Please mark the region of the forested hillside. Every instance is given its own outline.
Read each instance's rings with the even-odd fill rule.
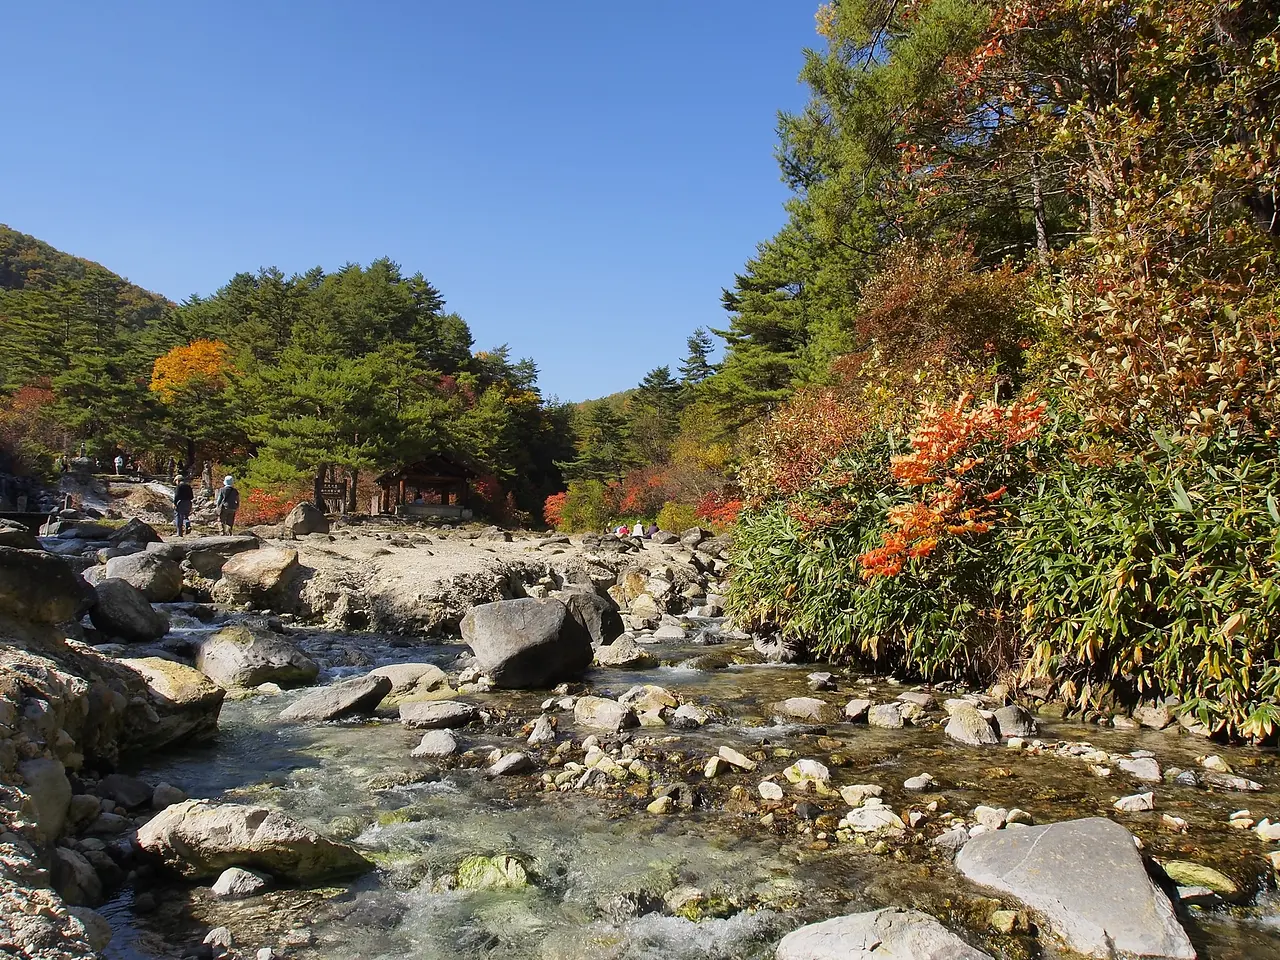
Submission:
[[[57,455],[80,449],[105,461],[119,453],[159,468],[172,456],[180,463],[214,462],[241,472],[265,504],[308,489],[316,471],[333,469],[358,481],[372,471],[439,452],[468,462],[481,476],[476,493],[495,517],[517,519],[520,510],[540,511],[543,498],[562,483],[555,462],[568,456],[566,409],[545,406],[537,387],[537,368],[531,360],[512,361],[505,347],[474,352],[472,335],[464,319],[446,311],[444,298],[420,273],[408,277],[389,259],[289,277],[274,269],[238,274],[214,295],[176,305],[127,283],[106,270],[7,229],[0,236],[0,348],[7,357],[0,424],[6,449],[26,470],[48,470]]]
[[[808,107],[780,118],[778,159],[792,193],[785,228],[762,243],[725,295],[724,361],[684,396],[695,416],[677,434],[733,451],[718,466],[744,500],[730,605],[741,622],[831,657],[859,659],[933,679],[957,676],[1051,685],[1084,711],[1115,701],[1174,694],[1187,721],[1228,733],[1269,736],[1280,719],[1280,420],[1277,268],[1280,80],[1276,2],[1065,0],[835,0],[817,13],[818,46],[804,54]]]

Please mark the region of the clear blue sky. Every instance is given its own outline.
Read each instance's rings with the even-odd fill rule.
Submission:
[[[386,256],[426,275],[470,324],[481,348],[508,341],[516,355],[538,360],[544,392],[574,401],[627,388],[658,364],[676,365],[692,328],[725,323],[718,296],[759,243],[782,225],[785,194],[774,159],[776,111],[802,106],[802,48],[813,44],[815,0],[656,0],[635,4],[508,0],[497,2],[40,2],[7,5],[4,16],[8,133],[0,158],[0,220],[176,300],[213,292],[236,272],[275,264],[287,273]]]

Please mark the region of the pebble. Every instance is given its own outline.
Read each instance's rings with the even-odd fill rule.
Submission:
[[[718,751],[718,756],[729,764],[733,766],[748,772],[755,770],[757,766],[757,763],[736,750],[727,746],[721,746]]]
[[[783,799],[784,793],[782,786],[772,781],[767,780],[759,783],[757,789],[761,798],[768,801],[779,801]]]
[[[660,796],[646,806],[647,813],[661,815],[670,813],[674,806],[674,799],[670,796]]]
[[[812,782],[824,784],[828,783],[830,779],[830,773],[828,768],[818,761],[810,759],[800,759],[782,772],[788,781],[794,784],[799,784],[805,782]]]
[[[1228,774],[1233,772],[1230,766],[1220,756],[1214,755],[1203,757],[1200,761],[1202,767],[1207,770],[1219,773]]]
[[[810,690],[817,691],[829,691],[837,689],[837,685],[836,680],[833,674],[828,672],[816,672],[808,675],[808,685]]]
[[[860,806],[867,798],[879,798],[882,794],[882,789],[879,785],[869,784],[858,784],[841,787],[839,792],[845,803],[852,807]]]
[[[718,755],[708,758],[703,771],[704,778],[708,779],[712,779],[719,775],[724,762]]]
[[[504,755],[488,769],[487,775],[492,777],[530,772],[534,767],[534,763],[525,753],[513,752]]]
[[[923,773],[916,776],[906,779],[903,784],[904,788],[910,791],[917,792],[928,790],[936,783],[935,779],[928,773]]]
[[[1273,823],[1269,819],[1265,818],[1253,828],[1256,835],[1262,839],[1271,842],[1280,841],[1280,823]]]
[[[1114,803],[1114,807],[1117,811],[1130,813],[1150,811],[1154,809],[1154,796],[1153,791],[1121,798]]]

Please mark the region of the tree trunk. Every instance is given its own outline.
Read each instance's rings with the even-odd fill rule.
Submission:
[[[352,468],[350,471],[349,482],[350,486],[347,492],[347,512],[352,513],[357,513],[357,490],[359,475],[359,468]]]
[[[1038,151],[1032,150],[1031,155],[1031,175],[1033,212],[1036,234],[1037,252],[1040,265],[1047,269],[1049,265],[1049,247],[1042,181],[1040,172]]]
[[[188,471],[194,471],[196,462],[196,446],[193,437],[186,437],[186,462]]]
[[[325,512],[325,502],[322,493],[322,485],[324,481],[326,466],[322,465],[318,467],[315,475],[313,487],[313,500],[314,504],[321,512]]]

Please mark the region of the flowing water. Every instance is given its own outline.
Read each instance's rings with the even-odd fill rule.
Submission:
[[[408,756],[420,737],[390,719],[313,725],[282,725],[275,717],[296,693],[226,703],[216,743],[151,757],[133,772],[153,782],[169,781],[195,796],[276,806],[326,833],[352,839],[378,864],[378,870],[350,885],[316,890],[278,890],[245,902],[216,901],[206,886],[139,883],[158,904],[143,911],[132,887],[103,910],[118,931],[107,956],[121,960],[183,956],[213,926],[227,925],[243,949],[271,946],[286,956],[330,960],[459,957],[625,960],[770,957],[780,935],[804,922],[888,904],[914,906],[937,917],[997,957],[1041,956],[1037,939],[992,934],[986,919],[1000,904],[958,877],[947,858],[921,842],[842,844],[787,807],[763,825],[755,783],[800,757],[816,757],[831,766],[834,784],[877,783],[893,809],[965,813],[979,803],[1022,808],[1044,823],[1091,815],[1113,816],[1135,832],[1153,857],[1197,860],[1246,880],[1264,875],[1266,846],[1251,833],[1226,826],[1231,811],[1247,806],[1257,818],[1280,815],[1274,754],[1250,749],[1216,749],[1238,772],[1264,783],[1265,793],[1243,795],[1156,784],[1157,812],[1121,816],[1110,806],[1118,796],[1148,789],[1118,773],[1102,780],[1078,759],[954,745],[938,728],[884,730],[839,723],[824,729],[770,723],[768,703],[806,694],[809,668],[756,664],[745,643],[701,644],[715,637],[713,623],[688,641],[650,648],[668,664],[699,656],[700,662],[641,671],[597,670],[587,678],[592,693],[617,696],[639,682],[657,684],[716,713],[721,719],[695,731],[643,728],[632,732],[632,745],[665,783],[682,779],[703,793],[703,806],[662,817],[644,811],[651,795],[634,783],[605,792],[544,792],[537,775],[489,780],[482,761],[492,747],[524,748],[519,727],[539,714],[543,694],[498,691],[466,697],[493,713],[490,725],[462,730],[463,764],[440,771]],[[1247,906],[1192,912],[1185,922],[1202,956],[1214,960],[1280,960],[1280,909],[1266,891]],[[338,677],[366,671],[372,663],[430,661],[449,669],[462,646],[393,647],[389,637],[311,634],[301,642]],[[1086,741],[1111,752],[1151,749],[1164,767],[1192,767],[1206,743],[1175,731],[1120,731],[1062,722],[1041,728],[1044,741]],[[516,856],[533,882],[521,890],[457,891],[447,881],[461,860],[473,854]],[[765,758],[759,770],[702,781],[701,765],[722,743]],[[853,696],[889,700],[902,689],[881,681],[841,677],[839,693],[817,694],[838,705]],[[663,908],[663,895],[690,886],[703,894],[696,911]],[[909,794],[901,782],[924,771],[939,781],[931,794]],[[1189,833],[1173,834],[1159,825],[1162,811],[1188,820]],[[844,815],[840,799],[814,797],[814,814]],[[569,714],[561,714],[559,736],[582,740]]]

